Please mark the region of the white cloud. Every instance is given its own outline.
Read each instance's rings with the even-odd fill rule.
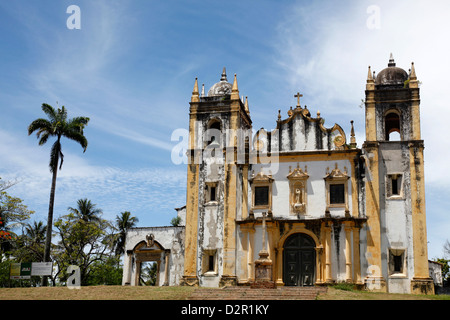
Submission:
[[[439,251],[448,234],[441,232],[450,228],[450,222],[442,217],[443,208],[439,206],[438,196],[450,187],[450,179],[447,167],[447,160],[450,156],[450,141],[442,135],[445,131],[450,113],[445,97],[447,90],[447,79],[450,68],[450,43],[442,37],[450,32],[448,17],[450,10],[450,1],[375,1],[367,2],[359,1],[345,4],[338,2],[324,8],[323,3],[304,4],[298,3],[286,9],[286,14],[283,20],[278,26],[278,37],[273,46],[277,53],[278,66],[283,70],[281,82],[293,92],[303,91],[303,102],[315,112],[318,108],[329,125],[335,122],[345,125],[342,121],[355,120],[358,146],[364,141],[364,110],[358,107],[364,97],[365,84],[368,65],[377,72],[388,66],[389,53],[393,53],[397,65],[407,71],[414,61],[417,75],[421,83],[421,130],[425,145],[425,176],[427,187],[427,202],[428,229],[439,226],[439,232],[429,232],[429,239],[432,239],[432,253]],[[366,9],[371,5],[376,5],[380,10],[380,29],[371,29],[367,28],[367,20],[370,16]]]
[[[127,210],[138,216],[143,225],[167,225],[170,220],[168,216],[175,214],[174,208],[185,205],[185,183],[186,176],[184,166],[168,166],[164,168],[127,168],[105,167],[92,165],[84,158],[80,148],[80,155],[69,150],[64,152],[65,158],[62,170],[58,172],[55,206],[55,217],[62,215],[67,213],[67,207],[76,205],[76,201],[81,198],[89,198],[103,210],[105,218],[112,219],[122,211]],[[34,219],[46,221],[51,181],[51,174],[48,168],[49,150],[51,146],[40,146],[19,139],[1,130],[0,135],[1,146],[0,161],[5,169],[0,170],[0,176],[4,180],[12,180],[16,179],[20,182],[8,190],[10,194],[23,199],[25,204],[34,204],[29,208],[36,211]]]

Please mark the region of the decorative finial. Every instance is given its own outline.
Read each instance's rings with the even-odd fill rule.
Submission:
[[[227,81],[226,69],[224,66],[220,81]]]
[[[319,110],[317,112],[317,118],[320,118],[321,116],[321,114]]]
[[[205,95],[205,88],[204,84],[202,84],[201,97],[204,97]]]
[[[297,98],[297,107],[301,107],[300,104],[300,98],[304,96],[298,92],[297,93],[297,94],[293,96]]]
[[[410,80],[417,80],[416,72],[415,71],[414,62],[412,62],[410,76]]]
[[[354,122],[355,121],[351,120],[351,132],[350,147],[352,148],[356,148],[356,140],[355,135],[354,128],[353,124]]]
[[[245,109],[248,115],[249,114],[250,114],[248,101],[248,97],[246,95],[245,100],[245,104],[244,102]]]
[[[278,110],[278,121],[281,121],[281,110]]]
[[[388,62],[388,67],[394,67],[396,66],[393,56],[392,52],[390,55],[389,64]]]
[[[368,70],[367,82],[370,82],[374,80],[373,75],[372,77],[371,66],[370,67],[369,65]]]
[[[191,100],[191,102],[198,102],[199,100],[199,95],[198,80],[199,79],[195,78],[195,81],[193,90]]]
[[[236,100],[240,99],[239,97],[239,93],[237,81],[237,77],[235,73],[234,75],[234,79],[232,87],[231,97],[229,98],[232,100]]]

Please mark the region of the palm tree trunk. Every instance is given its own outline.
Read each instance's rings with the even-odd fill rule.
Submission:
[[[50,194],[49,209],[48,214],[46,234],[45,242],[44,255],[44,262],[50,262],[51,240],[52,234],[53,214],[55,194],[57,174],[58,169],[59,155],[58,153],[56,164],[53,169],[52,182]],[[43,276],[42,281],[42,286],[47,286],[48,282],[47,276]]]

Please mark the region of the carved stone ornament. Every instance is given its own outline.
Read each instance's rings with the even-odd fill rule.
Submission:
[[[262,182],[271,183],[274,181],[271,174],[266,174],[262,171],[262,167],[261,170],[258,174],[255,175],[254,171],[252,171],[252,175],[250,179],[248,180],[252,183],[256,182],[255,183],[259,182],[264,183]]]
[[[348,168],[344,167],[344,171],[342,171],[338,168],[338,164],[336,162],[335,165],[335,169],[334,169],[330,172],[328,167],[326,171],[326,175],[324,179],[328,180],[329,179],[348,179],[349,177],[347,173],[347,169]]]
[[[153,234],[150,234],[146,235],[146,243],[148,248],[152,247],[154,243],[154,236]]]

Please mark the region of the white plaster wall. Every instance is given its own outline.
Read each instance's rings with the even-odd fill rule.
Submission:
[[[335,167],[336,162],[340,170],[343,171],[345,166],[347,169],[347,173],[350,178],[352,174],[350,161],[346,160],[318,161],[299,162],[300,167],[304,172],[307,165],[307,173],[309,177],[307,181],[307,201],[306,214],[301,216],[305,218],[315,218],[324,217],[327,203],[326,194],[326,184],[324,179],[328,167],[331,172]],[[297,166],[297,162],[283,162],[271,168],[278,168],[277,172],[266,170],[264,165],[256,164],[252,165],[252,170],[257,174],[263,166],[263,172],[267,173],[271,173],[274,180],[272,187],[272,211],[274,216],[286,218],[298,219],[297,215],[290,215],[289,202],[289,181],[287,177],[289,173],[289,165],[293,171]],[[330,208],[331,215],[335,217],[345,217],[345,208]],[[347,180],[348,193],[348,208],[352,213],[352,197],[351,178]],[[251,184],[249,184],[249,208],[251,208],[252,203]],[[261,212],[267,210],[255,210],[255,217],[259,217]],[[251,172],[249,172],[249,179],[251,176]]]
[[[380,151],[381,156],[380,163],[380,188],[382,195],[380,198],[381,227],[382,235],[381,248],[383,268],[382,273],[387,282],[388,291],[392,293],[410,293],[410,281],[414,275],[413,246],[413,238],[411,212],[411,203],[409,165],[408,150],[399,142],[392,142],[381,144]],[[403,275],[389,275],[389,249],[396,249],[405,250],[406,260]],[[393,173],[402,173],[402,191],[403,197],[398,199],[388,198],[386,192],[386,176]]]
[[[127,233],[125,248],[125,252],[133,249],[137,244],[146,239],[146,235],[151,234],[155,235],[154,240],[161,244],[166,249],[171,249],[169,260],[169,285],[178,285],[179,281],[183,274],[184,270],[184,227],[150,227],[148,228],[132,228]],[[122,284],[125,285],[129,280],[131,285],[135,285],[135,270],[133,262],[133,256],[129,256],[125,253]],[[162,285],[164,281],[165,259],[161,258],[159,279],[160,283],[157,285]]]
[[[218,287],[223,267],[222,260],[223,238],[223,218],[219,213],[219,204],[209,204],[204,206],[203,234],[199,234],[199,238],[197,259],[197,271],[199,278],[200,285],[206,287]],[[217,250],[216,256],[217,272],[216,274],[203,274],[202,265],[203,250],[210,249]]]

